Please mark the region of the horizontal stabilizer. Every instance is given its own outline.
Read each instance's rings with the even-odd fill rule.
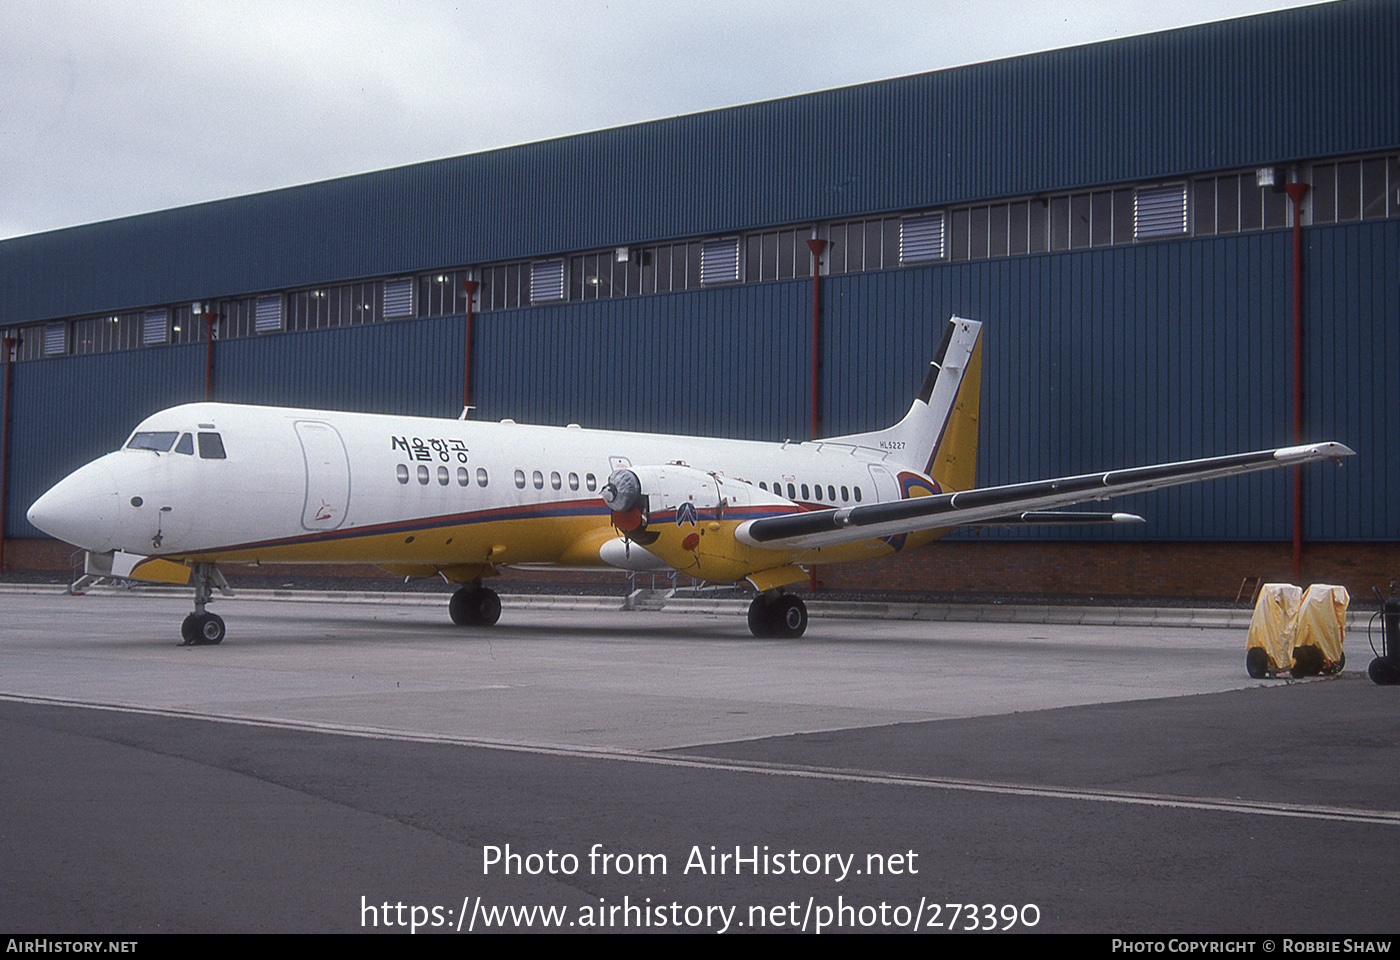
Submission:
[[[756,546],[816,547],[933,528],[946,528],[997,521],[1023,513],[1033,513],[1071,504],[1148,491],[1186,483],[1353,455],[1354,451],[1340,443],[1326,442],[1306,445],[969,490],[945,494],[834,509],[797,513],[748,521],[736,530],[738,540]]]

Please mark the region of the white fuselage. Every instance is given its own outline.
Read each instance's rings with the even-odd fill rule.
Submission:
[[[528,563],[600,566],[617,560],[604,546],[619,537],[598,491],[619,467],[679,464],[722,479],[727,504],[745,500],[751,516],[901,499],[910,484],[936,491],[934,482],[888,452],[840,442],[773,443],[537,426],[196,402],[162,411],[141,422],[125,447],[77,470],[33,505],[29,517],[39,528],[86,549],[207,560],[380,563],[429,566]]]

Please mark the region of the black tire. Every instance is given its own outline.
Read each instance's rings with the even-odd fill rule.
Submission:
[[[765,638],[773,636],[771,610],[772,604],[761,594],[754,598],[749,608],[747,619],[750,632],[755,638]]]
[[[1400,672],[1389,658],[1378,657],[1373,659],[1368,668],[1368,675],[1374,684],[1381,685],[1395,685],[1400,684]]]
[[[453,595],[449,603],[449,613],[453,622],[459,626],[492,626],[499,620],[502,607],[498,595],[491,589],[474,585],[467,585],[458,589]]]
[[[196,618],[198,622],[195,645],[217,645],[221,643],[226,633],[225,623],[219,615],[206,613],[202,616]]]
[[[796,596],[784,595],[773,604],[769,613],[773,636],[792,639],[800,637],[805,633],[808,621],[808,613],[804,602]]]
[[[182,645],[193,645],[197,643],[199,638],[199,618],[197,614],[191,613],[182,622],[181,629]]]
[[[502,609],[502,605],[498,595],[490,588],[480,587],[476,592],[473,607],[474,616],[473,625],[482,626],[492,626],[498,622]]]
[[[1324,658],[1319,647],[1310,645],[1294,648],[1294,665],[1289,672],[1295,678],[1320,675],[1324,662]]]
[[[1247,651],[1246,660],[1246,667],[1248,675],[1252,678],[1257,679],[1267,678],[1270,659],[1266,652],[1261,647],[1252,647]]]
[[[471,620],[473,608],[473,588],[469,586],[463,586],[454,592],[449,602],[449,614],[453,623],[459,626],[466,626],[471,624]]]

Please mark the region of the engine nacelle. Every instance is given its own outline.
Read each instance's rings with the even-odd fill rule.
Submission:
[[[737,542],[733,530],[745,520],[785,513],[797,509],[795,504],[744,481],[698,470],[683,464],[633,466],[615,470],[599,493],[611,512],[613,524],[627,540],[640,545],[672,567],[697,578],[718,582],[733,582],[751,573],[786,561],[771,551]]]

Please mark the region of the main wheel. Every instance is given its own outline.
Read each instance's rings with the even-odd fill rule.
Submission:
[[[498,595],[491,589],[475,585],[466,585],[455,591],[449,603],[449,613],[454,623],[460,626],[492,626],[498,621],[502,607]]]
[[[199,632],[199,616],[191,612],[183,621],[181,627],[181,633],[183,645],[193,645],[198,642]]]
[[[758,594],[751,603],[748,612],[747,620],[750,631],[753,636],[759,638],[774,636],[771,621],[771,609],[772,605],[763,594]]]
[[[492,626],[498,622],[502,609],[502,605],[498,595],[492,589],[482,587],[477,589],[474,605],[474,625],[483,626]]]
[[[770,613],[773,635],[784,638],[796,638],[802,636],[808,624],[808,613],[804,602],[796,596],[784,595],[773,604]]]
[[[224,621],[216,614],[207,613],[195,618],[197,622],[195,645],[217,645],[224,639],[226,630]]]

